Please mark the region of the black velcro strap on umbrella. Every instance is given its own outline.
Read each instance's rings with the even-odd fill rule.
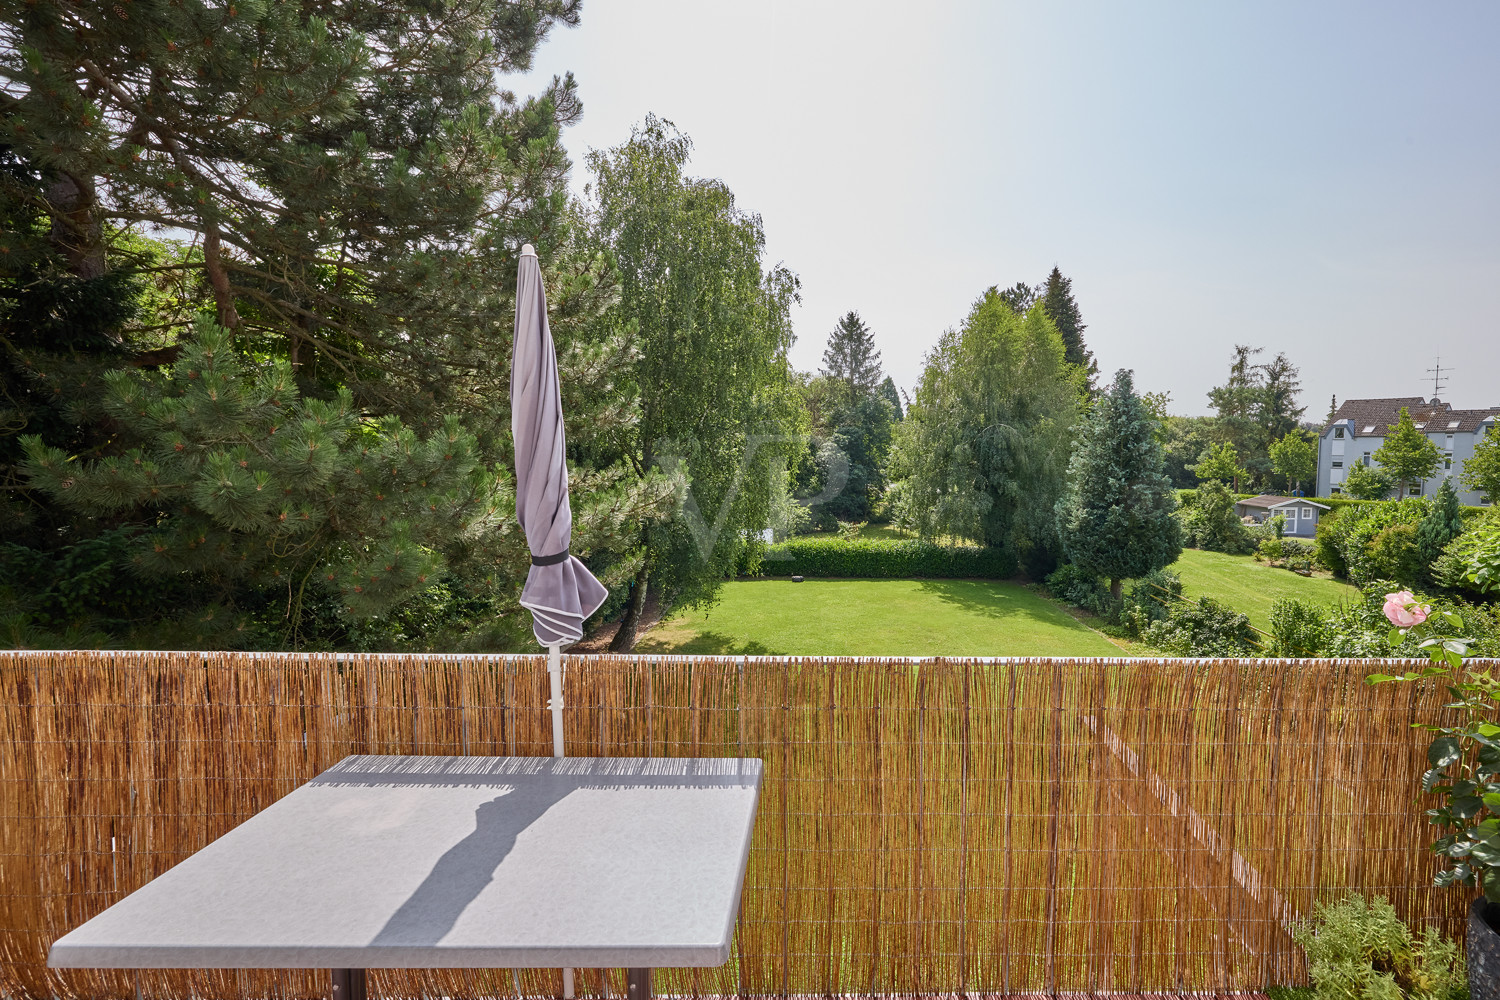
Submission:
[[[570,556],[570,551],[566,549],[558,553],[550,555],[541,556],[531,555],[531,565],[536,566],[545,566],[559,564],[565,562]]]

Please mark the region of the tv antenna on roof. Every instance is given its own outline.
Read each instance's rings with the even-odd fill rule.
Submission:
[[[1451,367],[1445,368],[1441,365],[1441,358],[1439,353],[1434,367],[1427,369],[1427,372],[1433,375],[1433,398],[1438,397],[1442,389],[1446,387],[1446,379],[1442,377],[1442,372],[1454,370]]]

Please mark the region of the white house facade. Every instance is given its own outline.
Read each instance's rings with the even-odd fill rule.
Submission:
[[[1481,505],[1482,495],[1464,488],[1459,479],[1465,461],[1471,457],[1477,444],[1500,423],[1500,406],[1483,409],[1456,410],[1439,399],[1404,398],[1345,400],[1322,429],[1319,441],[1317,493],[1323,496],[1340,494],[1348,472],[1355,464],[1380,467],[1373,455],[1384,442],[1389,429],[1397,425],[1401,408],[1407,408],[1417,429],[1438,447],[1442,459],[1434,476],[1420,482],[1421,495],[1435,494],[1444,478],[1450,478],[1464,505]]]

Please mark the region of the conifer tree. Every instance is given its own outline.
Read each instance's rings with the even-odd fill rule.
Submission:
[[[855,311],[850,311],[841,318],[831,333],[823,355],[820,374],[837,380],[844,385],[844,405],[853,405],[873,394],[879,385],[882,375],[880,352],[875,348],[873,334]]]
[[[1441,461],[1441,453],[1436,445],[1416,428],[1408,409],[1402,407],[1396,427],[1388,430],[1385,441],[1371,456],[1396,481],[1400,496],[1405,496],[1411,485],[1433,475]]]
[[[1428,512],[1417,526],[1414,540],[1415,558],[1422,574],[1427,574],[1434,561],[1442,554],[1443,548],[1463,531],[1464,526],[1461,516],[1458,496],[1450,478],[1445,477],[1433,498]]]
[[[230,332],[202,318],[169,374],[122,369],[106,374],[103,405],[128,447],[96,460],[73,461],[71,455],[34,435],[23,438],[31,484],[80,515],[135,523],[129,559],[143,578],[191,583],[200,596],[190,613],[205,622],[221,615],[245,617],[247,592],[277,590],[291,606],[286,642],[298,645],[303,603],[324,593],[357,618],[378,613],[421,591],[438,572],[508,518],[505,484],[486,468],[474,437],[452,416],[439,433],[423,440],[394,418],[364,420],[347,388],[331,400],[303,399],[286,359],[255,363],[240,358]]]
[[[1099,367],[1084,339],[1082,334],[1087,327],[1081,320],[1081,313],[1072,293],[1072,279],[1064,276],[1058,267],[1054,266],[1045,283],[1041,296],[1043,306],[1056,326],[1065,346],[1065,359],[1069,363],[1077,366],[1086,373],[1086,381],[1089,391],[1093,391]]]
[[[887,402],[891,408],[893,419],[898,422],[904,419],[904,412],[899,392],[891,376],[887,375],[881,383],[878,389],[879,396]]]
[[[1084,422],[1069,468],[1067,491],[1057,505],[1058,528],[1066,558],[1086,572],[1110,579],[1111,595],[1119,600],[1123,579],[1140,577],[1173,563],[1181,552],[1180,530],[1175,514],[1176,498],[1167,475],[1154,419],[1134,390],[1131,372],[1122,369]]]

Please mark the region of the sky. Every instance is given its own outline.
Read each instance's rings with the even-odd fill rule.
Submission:
[[[1141,390],[1170,392],[1172,413],[1209,413],[1206,391],[1224,379],[1235,343],[1286,353],[1301,370],[1307,419],[1322,420],[1331,398],[1433,395],[1432,368],[1441,354],[1445,399],[1459,407],[1500,407],[1500,58],[1500,3],[1192,2],[1040,0],[978,3],[793,0],[588,0],[578,28],[553,30],[527,75],[506,79],[511,90],[536,93],[554,73],[575,72],[585,111],[564,134],[579,191],[588,180],[583,154],[622,143],[649,112],[671,121],[695,143],[689,174],[723,179],[741,207],[764,218],[767,264],[784,263],[802,279],[792,363],[816,371],[828,334],[845,311],[857,310],[873,331],[887,371],[908,392],[919,379],[925,354],[989,286],[1041,281],[1055,264],[1070,278],[1102,374],[1130,367]]]

